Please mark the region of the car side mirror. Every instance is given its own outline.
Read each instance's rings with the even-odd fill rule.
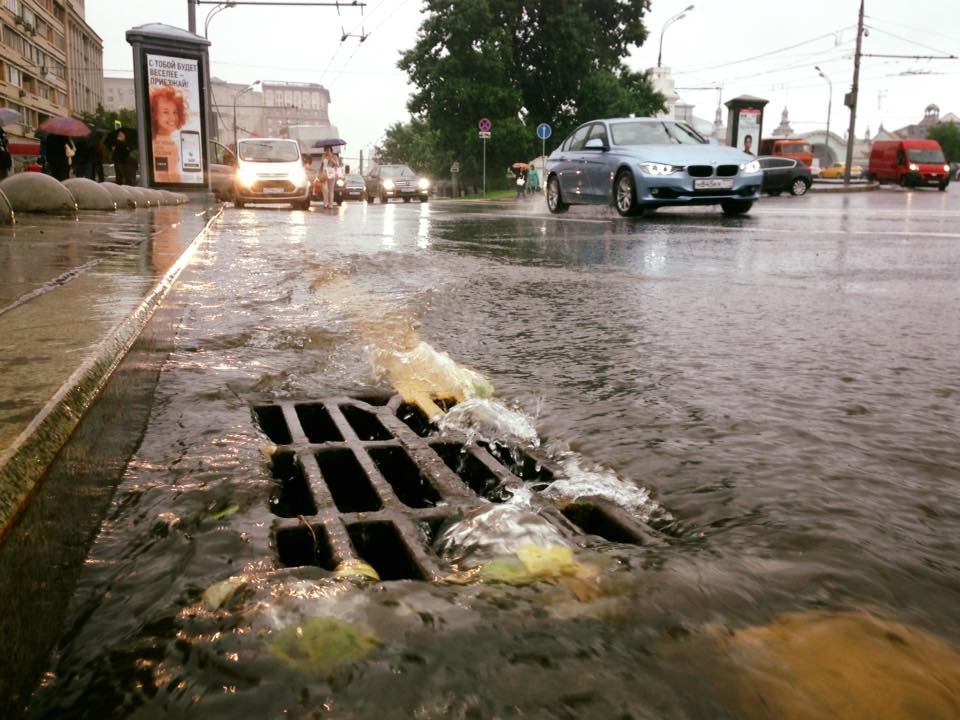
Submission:
[[[600,150],[604,151],[609,149],[605,142],[600,138],[591,138],[584,144],[584,149],[591,150]]]

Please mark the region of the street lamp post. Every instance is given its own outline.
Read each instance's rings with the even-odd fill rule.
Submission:
[[[694,5],[690,5],[681,12],[673,16],[666,21],[663,26],[660,34],[657,67],[661,67],[663,36],[667,27],[685,17],[686,13],[691,11],[694,9]]]
[[[830,159],[829,143],[830,139],[830,123],[832,108],[832,83],[828,77],[823,72],[819,66],[815,66],[815,68],[823,79],[828,83],[829,87],[828,109],[826,131],[826,145],[828,160]]]
[[[233,140],[234,152],[237,148],[237,103],[240,96],[254,89],[254,87],[260,84],[261,80],[256,80],[247,87],[235,94],[233,100]]]
[[[215,6],[206,16],[204,24],[204,38],[208,38],[208,30],[211,19],[217,14],[222,11],[236,6],[236,2],[232,0],[221,3]]]

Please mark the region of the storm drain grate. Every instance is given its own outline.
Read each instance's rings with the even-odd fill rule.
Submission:
[[[272,480],[268,503],[274,519],[273,536],[279,563],[285,567],[318,566],[332,571],[345,562],[361,560],[374,567],[382,580],[405,579],[433,580],[451,572],[429,548],[443,525],[488,502],[503,502],[511,496],[505,481],[522,480],[538,490],[550,485],[556,474],[550,463],[526,451],[511,450],[440,433],[419,410],[395,396],[358,398],[340,397],[314,401],[261,404],[252,408],[258,426],[277,447],[268,465]],[[599,499],[569,504],[551,518],[567,533],[596,535],[615,542],[642,544],[649,541],[650,532],[615,505]]]

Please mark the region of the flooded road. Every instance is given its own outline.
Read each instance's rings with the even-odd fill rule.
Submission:
[[[708,208],[626,221],[599,209],[550,216],[536,203],[347,204],[333,213],[268,208],[226,209],[173,293],[185,312],[176,348],[161,376],[149,427],[89,556],[53,665],[31,706],[30,717],[764,718],[952,718],[960,715],[960,261],[959,188],[944,193],[898,190],[762,200],[748,217],[728,219]],[[444,578],[372,581],[368,568],[283,567],[274,536],[278,447],[252,408],[278,402],[420,394],[441,385],[474,411],[459,430],[544,456],[558,471],[549,483],[518,480],[508,491],[428,532],[427,542]],[[548,511],[583,496],[602,496],[651,529],[643,543],[568,533]]]

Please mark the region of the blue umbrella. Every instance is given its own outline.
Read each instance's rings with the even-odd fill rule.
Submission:
[[[317,148],[329,147],[346,145],[347,144],[345,140],[338,138],[328,138],[315,141],[312,147]]]

